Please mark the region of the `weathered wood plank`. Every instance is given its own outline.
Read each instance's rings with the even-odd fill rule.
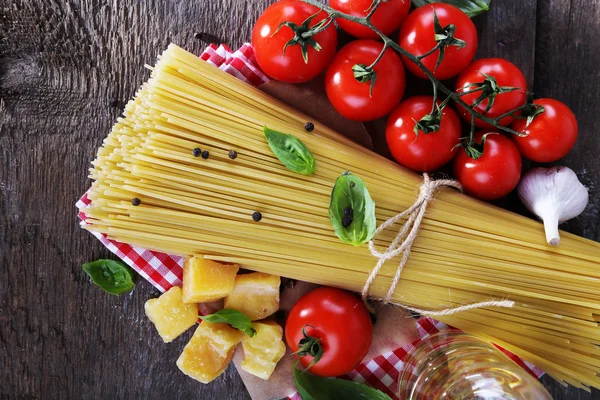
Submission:
[[[580,217],[564,224],[563,228],[573,233],[595,240],[600,240],[600,199],[598,195],[598,183],[600,175],[600,163],[598,159],[600,148],[600,138],[597,134],[600,128],[600,102],[597,95],[598,87],[597,79],[600,62],[600,43],[593,38],[600,27],[600,2],[584,0],[561,1],[557,0],[539,0],[537,14],[534,93],[536,97],[551,97],[562,101],[570,107],[576,115],[579,123],[579,138],[573,150],[563,159],[553,164],[568,166],[576,172],[580,179],[590,190],[590,204]],[[550,378],[546,377],[543,381],[555,400],[577,400],[600,399],[600,391],[594,389],[591,394],[568,387],[553,384]]]

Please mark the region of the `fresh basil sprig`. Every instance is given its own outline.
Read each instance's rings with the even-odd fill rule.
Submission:
[[[263,131],[269,146],[277,158],[290,170],[297,173],[305,175],[313,175],[316,168],[316,162],[314,157],[306,145],[299,139],[292,135],[279,132],[264,126]]]
[[[205,316],[200,316],[201,319],[212,323],[226,323],[234,328],[244,332],[250,337],[252,337],[256,334],[256,330],[254,329],[251,321],[248,316],[241,312],[236,310],[230,309],[223,309],[215,313]]]
[[[347,171],[337,178],[331,194],[329,210],[330,220],[338,238],[344,242],[358,246],[372,239],[375,233],[376,228],[375,205],[363,180]]]
[[[134,286],[133,277],[133,272],[131,268],[122,262],[108,259],[99,259],[99,260],[87,263],[82,265],[83,270],[89,275],[95,285],[107,292],[114,295],[118,295],[132,290]]]
[[[441,2],[449,4],[454,6],[460,9],[467,14],[471,18],[475,16],[479,15],[488,11],[491,0],[412,0],[413,5],[417,7],[436,2]]]
[[[314,376],[294,368],[293,374],[294,378],[294,382],[299,394],[303,400],[337,400],[341,399],[348,400],[392,400],[389,396],[382,392],[357,382],[340,379],[333,379]]]

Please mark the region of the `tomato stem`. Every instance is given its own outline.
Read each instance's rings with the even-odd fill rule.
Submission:
[[[388,46],[385,42],[383,48],[377,57],[367,68],[368,69],[372,70],[379,61],[380,61],[388,47]]]
[[[364,11],[368,13],[365,17],[366,20],[370,21],[370,20],[372,16],[380,5],[381,4],[381,0],[373,0],[371,4],[367,10]]]
[[[416,57],[420,60],[421,60],[427,57],[432,54],[439,49],[442,45],[442,43],[441,42],[437,42],[437,43],[432,49],[425,53],[419,56]]]
[[[323,4],[317,0],[301,0],[304,2],[319,8],[329,14],[332,19],[338,18],[347,20],[369,28],[379,36],[384,43],[385,46],[393,49],[415,64],[429,79],[433,85],[437,85],[437,89],[444,94],[450,97],[452,101],[461,106],[472,116],[472,121],[478,119],[494,127],[499,130],[513,134],[519,135],[519,133],[508,127],[500,125],[496,119],[488,117],[478,111],[473,107],[465,102],[461,97],[464,93],[458,94],[441,83],[427,67],[421,61],[422,56],[415,56],[384,34],[375,26],[370,22],[370,18],[381,2],[381,0],[374,0],[374,4],[367,17],[359,17],[340,12],[327,5]],[[510,113],[519,111],[520,110],[516,109]]]
[[[431,111],[430,113],[434,113],[436,109],[436,105],[438,93],[437,92],[439,82],[432,82],[433,94],[433,101]]]

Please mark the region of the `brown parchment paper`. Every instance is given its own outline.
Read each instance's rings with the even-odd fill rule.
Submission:
[[[297,85],[292,85],[274,81],[269,82],[259,87],[263,91],[294,107],[317,121],[330,127],[368,148],[372,149],[373,145],[369,134],[363,124],[347,120],[334,110],[324,93],[322,79],[318,78],[305,84]],[[419,339],[414,320],[406,312],[398,307],[386,306],[377,311],[377,321],[373,327],[373,343],[365,361]],[[253,400],[278,400],[296,392],[291,373],[295,359],[288,347],[286,354],[281,360],[269,380],[263,380],[248,373],[241,369],[241,363],[243,359],[243,349],[241,345],[236,349],[233,360],[236,368]],[[293,286],[284,284],[280,302],[281,315],[285,316],[289,310],[301,296],[317,286],[306,282],[296,282]],[[278,322],[284,327],[283,321]],[[352,331],[347,333],[352,336]]]

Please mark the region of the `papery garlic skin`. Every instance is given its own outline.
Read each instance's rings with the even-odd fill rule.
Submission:
[[[518,196],[527,209],[539,217],[544,223],[547,242],[554,247],[560,243],[558,224],[575,217],[582,213],[588,203],[589,197],[587,188],[579,181],[575,173],[569,167],[559,167],[543,168],[533,168],[523,176],[518,188]]]

